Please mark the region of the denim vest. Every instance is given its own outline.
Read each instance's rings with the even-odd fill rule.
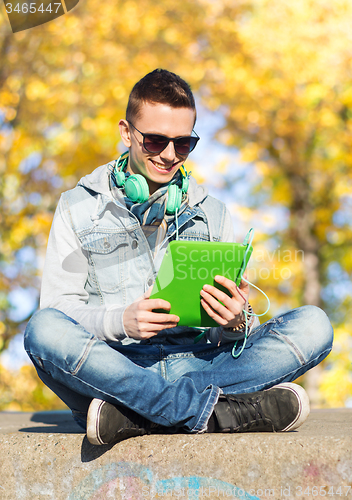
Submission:
[[[176,226],[175,219],[168,227],[166,237],[153,260],[152,252],[138,220],[121,202],[105,193],[98,193],[82,185],[78,185],[73,189],[62,194],[63,207],[69,217],[73,229],[88,260],[88,273],[85,288],[89,295],[88,304],[95,306],[102,305],[128,305],[142,295],[154,282],[164,254],[169,241],[176,239]],[[179,240],[221,241],[225,222],[226,206],[220,201],[208,195],[202,201],[194,206],[189,206],[178,216]],[[176,327],[175,333],[192,329],[184,327]]]

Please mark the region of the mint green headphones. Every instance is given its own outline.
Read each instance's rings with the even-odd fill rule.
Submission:
[[[149,196],[149,188],[146,180],[143,175],[139,174],[129,175],[126,179],[126,175],[124,171],[127,165],[129,152],[126,152],[115,161],[114,173],[116,181],[118,187],[124,188],[126,196],[132,201],[138,203],[142,203],[148,200]],[[166,209],[166,213],[170,215],[174,213],[181,208],[182,197],[183,193],[187,193],[189,185],[189,180],[187,172],[182,164],[180,170],[182,177],[182,186],[181,188],[175,184],[170,184],[168,188],[168,196]]]

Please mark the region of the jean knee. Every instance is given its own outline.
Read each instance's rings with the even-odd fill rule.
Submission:
[[[50,345],[52,340],[51,338],[52,326],[58,319],[64,315],[56,309],[48,308],[47,309],[43,309],[36,312],[29,321],[26,328],[24,336],[24,347],[28,354],[40,346],[42,349],[46,345]]]
[[[289,311],[279,318],[276,324],[272,326],[272,330],[284,340],[290,348],[298,357],[301,363],[304,364],[315,362],[319,362],[327,356],[332,349],[333,331],[331,324],[328,317],[324,311],[318,307],[310,305],[306,305]]]
[[[329,319],[326,313],[320,308],[312,305],[302,306],[302,313],[306,315],[306,327],[308,330],[309,336],[316,346],[316,350],[325,351],[331,352],[333,341],[333,328]]]

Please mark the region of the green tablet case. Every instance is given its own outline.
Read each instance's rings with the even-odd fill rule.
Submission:
[[[243,274],[246,268],[253,249],[250,244],[218,242],[185,241],[171,241],[168,247],[162,261],[150,298],[161,298],[171,303],[170,313],[180,317],[179,325],[197,327],[219,326],[204,310],[200,302],[200,292],[204,284],[210,284],[222,290],[230,296],[229,291],[214,281],[216,275],[225,276],[239,285]],[[164,309],[159,311],[165,313]]]

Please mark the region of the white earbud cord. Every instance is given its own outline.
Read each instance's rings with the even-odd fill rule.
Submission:
[[[175,216],[176,232],[176,241],[180,240],[179,239],[179,232],[178,215],[178,210],[176,206],[175,212]]]
[[[253,287],[263,294],[267,300],[268,304],[268,306],[264,313],[258,314],[254,313],[250,313],[244,309],[243,310],[245,317],[246,324],[244,340],[243,339],[243,344],[240,350],[237,354],[235,354],[235,350],[237,346],[238,340],[236,340],[232,350],[232,355],[234,358],[238,358],[242,353],[245,347],[247,341],[248,335],[248,316],[260,317],[263,316],[269,311],[270,307],[270,301],[267,295],[258,287],[243,277],[242,276],[242,280],[246,282],[249,285]]]

